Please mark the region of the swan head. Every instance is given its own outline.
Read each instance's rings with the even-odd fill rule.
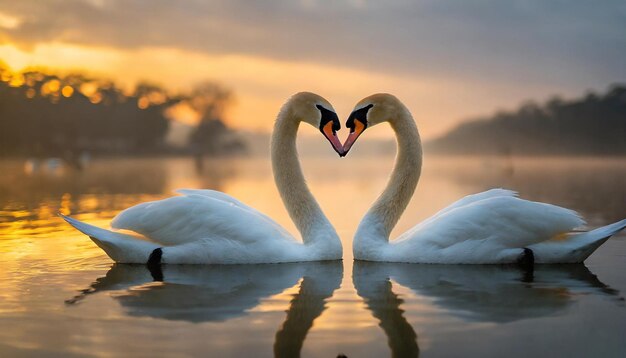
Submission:
[[[343,146],[335,133],[341,128],[339,119],[334,109],[330,103],[322,97],[316,94],[308,92],[301,92],[293,95],[289,102],[294,117],[319,129],[324,136],[331,144],[334,150],[341,156],[343,156]]]
[[[347,154],[360,135],[368,128],[384,122],[392,121],[397,116],[398,110],[405,108],[396,97],[390,94],[384,93],[380,93],[366,97],[357,103],[346,122],[346,127],[350,129],[350,133],[343,145],[343,157]]]

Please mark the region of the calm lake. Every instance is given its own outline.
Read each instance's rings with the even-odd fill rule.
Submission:
[[[582,265],[538,266],[532,276],[514,267],[392,264],[352,262],[352,236],[361,217],[384,185],[393,163],[392,156],[341,158],[303,157],[303,165],[310,187],[344,241],[344,260],[339,262],[267,265],[199,266],[164,266],[161,283],[142,265],[116,265],[91,241],[55,216],[58,211],[103,227],[122,209],[140,202],[168,197],[175,188],[213,188],[227,193],[271,216],[291,232],[296,232],[274,186],[268,158],[207,160],[199,171],[191,159],[95,159],[83,170],[25,165],[24,161],[0,161],[0,356],[152,356],[159,355],[227,357],[335,357],[341,353],[351,357],[482,357],[626,357],[626,236],[622,232],[603,245]],[[510,159],[427,156],[416,195],[394,232],[395,236],[465,195],[495,187],[517,190],[522,197],[566,206],[580,212],[592,228],[626,218],[626,159],[586,158]]]

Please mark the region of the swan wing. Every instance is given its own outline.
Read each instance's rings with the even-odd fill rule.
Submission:
[[[283,230],[286,235],[290,235],[278,224],[272,219],[268,216],[257,210],[243,203],[237,199],[229,195],[219,191],[207,189],[179,189],[174,192],[182,195],[191,196],[195,195],[204,196],[218,200],[220,200],[226,203],[234,205],[253,214],[257,215],[265,219],[268,224],[275,225],[278,229]]]
[[[166,246],[179,245],[207,239],[218,240],[222,239],[241,244],[250,244],[258,241],[285,240],[293,240],[292,236],[278,224],[267,216],[226,194],[214,191],[204,190],[180,190],[181,195],[161,200],[143,203],[124,210],[113,219],[111,226],[116,229],[131,230],[144,236],[153,242]]]
[[[521,249],[534,244],[552,239],[584,224],[584,222],[577,213],[571,210],[548,204],[519,199],[513,195],[494,195],[488,194],[481,196],[475,197],[451,208],[446,209],[401,236],[394,243],[399,246],[395,251],[415,255],[419,252],[427,257],[418,261],[449,263],[487,263],[510,262],[512,255],[518,255]]]
[[[482,192],[466,196],[460,199],[448,206],[442,209],[435,214],[429,218],[418,224],[410,230],[419,230],[422,226],[426,225],[447,213],[455,209],[463,207],[482,200],[499,197],[517,197],[518,193],[514,191],[499,188],[495,188]]]
[[[482,200],[499,197],[517,197],[518,193],[514,191],[500,188],[495,188],[482,192],[466,196],[458,200],[452,204],[445,208],[439,211],[435,216],[441,215],[446,213],[454,209],[468,205]]]
[[[196,195],[204,196],[229,203],[244,208],[250,208],[237,199],[229,195],[219,191],[207,189],[176,189],[175,193],[187,196]]]

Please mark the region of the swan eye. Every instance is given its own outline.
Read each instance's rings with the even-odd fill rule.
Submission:
[[[356,125],[355,120],[361,122],[364,127],[363,129],[367,128],[368,123],[366,118],[369,110],[375,105],[370,104],[352,112],[346,122],[346,127],[350,129],[351,133],[355,131]]]

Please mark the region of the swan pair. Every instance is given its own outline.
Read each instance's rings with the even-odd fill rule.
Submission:
[[[335,134],[340,128],[339,120],[331,104],[314,93],[302,92],[291,97],[282,107],[276,120],[271,140],[271,157],[274,179],[283,202],[302,237],[302,243],[269,217],[226,194],[217,191],[184,189],[177,192],[182,195],[158,201],[143,203],[124,210],[113,219],[111,228],[131,231],[135,234],[102,229],[66,216],[65,220],[77,229],[87,235],[115,261],[120,263],[221,264],[251,263],[277,263],[307,261],[338,260],[342,258],[342,244],[334,228],[307,187],[297,156],[296,135],[300,122],[305,122],[319,129],[340,156],[345,156],[365,129],[387,121],[395,132],[399,149],[389,183],[359,224],[353,243],[354,258],[358,260],[418,263],[462,264],[535,263],[580,263],[612,235],[626,227],[626,219],[589,232],[571,232],[585,223],[574,211],[556,206],[519,199],[513,191],[495,189],[464,197],[390,242],[389,236],[413,194],[420,176],[422,161],[421,143],[415,122],[407,108],[394,96],[387,94],[376,94],[359,101],[346,123],[351,132],[343,146]]]

